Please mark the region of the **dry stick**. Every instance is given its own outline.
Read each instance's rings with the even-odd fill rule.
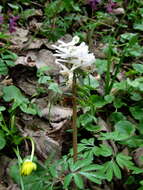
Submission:
[[[77,160],[77,128],[76,124],[77,116],[77,110],[76,95],[76,76],[74,72],[72,87],[72,95],[73,111],[72,123],[73,137],[73,159],[75,163]]]

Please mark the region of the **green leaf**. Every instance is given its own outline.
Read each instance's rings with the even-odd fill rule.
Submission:
[[[82,143],[86,145],[89,145],[94,146],[94,143],[95,139],[93,138],[89,138],[91,139],[82,139],[81,142]]]
[[[143,190],[143,186],[141,186],[141,187],[136,190]]]
[[[96,59],[95,65],[96,67],[97,72],[100,74],[103,74],[106,70],[107,72],[107,67],[108,63],[107,60],[100,59]]]
[[[4,106],[0,106],[0,112],[7,110],[6,109]]]
[[[121,138],[128,138],[133,135],[135,131],[135,127],[131,122],[124,120],[125,121],[121,121],[117,122],[115,126],[113,127],[115,127],[115,131],[119,132],[119,133],[121,136]]]
[[[112,132],[100,133],[100,138],[99,136],[98,140],[118,140],[119,133],[114,131],[115,132]]]
[[[18,10],[19,8],[19,6],[14,4],[9,3],[7,4],[11,7],[10,8]]]
[[[119,82],[115,82],[113,87],[117,89],[118,90],[122,90],[127,91],[128,87],[128,84],[126,80],[123,80]]]
[[[143,65],[141,64],[134,64],[132,65],[135,70],[139,73],[143,73]]]
[[[88,125],[93,122],[97,122],[97,119],[95,118],[96,117],[88,113],[86,113],[81,115],[80,114],[79,120],[82,126],[84,126]]]
[[[10,36],[5,34],[5,33],[0,32],[0,39],[6,39],[10,38]],[[1,6],[0,5],[0,7],[1,7]]]
[[[63,2],[58,0],[53,2],[52,2],[47,5],[49,6],[46,6],[45,11],[46,16],[49,18],[51,18],[55,16],[56,14],[61,12],[62,10],[63,12],[64,6],[62,6],[63,4]]]
[[[43,190],[44,186],[43,185],[43,181],[40,180],[40,177],[39,180],[36,180],[32,183],[26,184],[28,183],[24,184],[24,188],[27,190],[32,190],[30,189],[39,190]]]
[[[132,161],[129,160],[133,159],[129,156],[127,156],[121,153],[119,153],[118,155],[117,153],[116,160],[118,164],[121,168],[127,167],[128,168],[132,167],[134,165]]]
[[[51,77],[47,76],[42,76],[38,79],[38,83],[43,84],[44,84],[48,83],[51,79]]]
[[[70,184],[73,177],[73,174],[69,174],[65,176],[67,177],[64,178],[64,187],[65,189],[68,188],[69,184]]]
[[[121,35],[121,41],[123,42],[128,41],[137,36],[137,34],[135,33],[125,33]]]
[[[6,141],[3,134],[1,132],[0,135],[0,150],[4,148],[6,144]]]
[[[136,22],[133,26],[134,29],[141,31],[143,31],[143,23],[140,24],[136,24]]]
[[[40,68],[37,70],[37,75],[38,77],[45,76],[45,72],[48,71],[50,71],[52,68],[49,66],[44,66]]]
[[[112,148],[107,145],[103,144],[98,145],[101,146],[96,148],[98,149],[94,149],[94,154],[97,156],[101,156],[99,155],[106,157],[113,155],[112,154]]]
[[[136,80],[131,80],[128,78],[127,77],[127,82],[129,86],[131,86],[135,88],[138,88],[140,83],[140,82],[139,78],[135,79]]]
[[[35,15],[36,14],[36,10],[33,8],[31,9],[23,10],[22,13],[22,15],[21,15],[23,19],[28,19],[30,17]]]
[[[91,75],[88,75],[84,80],[84,85],[85,85],[92,89],[96,89],[99,85],[99,83],[96,78]]]
[[[78,153],[79,153],[86,149],[86,147],[82,144],[78,144]],[[73,151],[72,154],[73,156]]]
[[[89,98],[89,99],[91,103],[91,105],[94,105],[96,109],[97,108],[100,108],[107,104],[107,103],[103,98],[103,97],[96,95],[91,95]]]
[[[134,148],[143,147],[143,140],[142,136],[138,136],[140,135],[136,136],[133,136],[128,139],[127,139],[124,141],[120,142],[120,144],[126,145],[132,148]]]
[[[20,108],[23,112],[34,115],[37,114],[37,110],[35,106],[34,105],[34,104],[29,105],[24,103],[23,102],[20,106]]]
[[[14,179],[15,182],[20,185],[20,175],[19,168],[18,164],[17,164],[10,166],[9,176],[10,175],[12,179]]]
[[[89,124],[85,126],[85,128],[87,131],[94,132],[95,133],[100,131],[101,130],[101,126],[90,124]]]
[[[113,161],[112,162],[113,171],[115,175],[118,179],[121,179],[122,178],[120,169],[117,164]]]
[[[44,172],[40,171],[40,169],[41,171],[40,166],[38,167],[39,171],[37,169],[37,171],[32,173],[31,175],[27,176],[23,176],[22,178],[24,185],[24,189],[26,190],[30,190],[32,189],[37,190],[41,190],[45,189],[44,186],[44,180],[47,180],[47,182],[51,185],[49,181],[48,182],[48,174],[46,179],[44,176]]]
[[[143,110],[143,108],[138,106],[133,106],[135,107],[130,107],[129,109],[133,117],[137,120],[142,120],[143,118],[143,114],[142,116]]]
[[[74,181],[77,187],[83,190],[84,189],[84,185],[82,177],[77,173],[73,175],[74,179]]]
[[[102,172],[105,173],[106,179],[109,181],[111,181],[113,177],[113,172],[112,161],[110,161],[106,162],[103,166],[103,168]]]
[[[91,159],[83,159],[85,160],[80,160],[76,161],[71,169],[73,170],[71,171],[77,171],[77,170],[86,166],[90,165],[91,161]]]
[[[139,168],[135,166],[130,166],[129,169],[133,170],[132,174],[142,174],[143,173],[143,169]]]
[[[103,98],[105,99],[107,103],[112,103],[113,99],[114,101],[114,96],[112,95],[107,95]]]
[[[3,90],[3,98],[6,102],[15,101],[19,103],[20,105],[22,102],[26,102],[29,100],[27,99],[23,96],[21,92],[16,86],[12,85],[10,86],[4,87]]]
[[[59,87],[58,84],[53,82],[52,84],[51,82],[48,88],[50,90],[51,90],[56,93],[62,94],[62,92]]]
[[[127,54],[124,55],[131,56],[138,57],[142,55],[143,51],[143,48],[137,43],[133,45],[133,47],[127,49]]]
[[[87,171],[85,172],[90,171],[95,170],[93,171],[98,170],[100,170],[104,167],[101,165],[95,164],[91,164],[91,165],[83,167],[80,171],[83,172]]]
[[[51,174],[54,178],[57,178],[58,177],[57,170],[55,166],[56,165],[51,165],[50,167],[49,165],[49,170]]]
[[[122,107],[123,105],[127,105],[121,100],[123,99],[117,97],[113,100],[114,104],[113,102],[115,108],[117,109]]]
[[[6,65],[10,67],[15,66],[14,62],[10,60],[7,60],[5,61]]]
[[[132,92],[131,94],[131,98],[130,96],[131,100],[138,101],[142,100],[142,96],[141,96],[140,92]]]
[[[136,183],[136,179],[135,176],[129,176],[126,181],[125,184],[129,185],[134,184]]]
[[[0,60],[0,75],[6,75],[8,73],[8,69],[6,65],[2,60],[1,58]]]
[[[92,172],[82,172],[80,171],[79,173],[84,176],[91,181],[97,184],[101,184],[101,182],[100,178],[102,178],[102,177],[97,174],[98,173]],[[104,179],[104,176],[103,178]]]
[[[111,116],[110,117],[111,121],[114,121],[112,122],[117,123],[119,121],[127,119],[126,118],[123,114],[122,112],[112,112]]]
[[[16,54],[8,50],[6,50],[5,54],[2,54],[1,56],[3,60],[13,60],[13,61],[17,59],[18,57]]]

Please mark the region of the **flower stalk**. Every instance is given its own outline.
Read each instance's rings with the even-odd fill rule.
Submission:
[[[77,148],[78,150],[77,146],[78,148],[77,143],[77,127],[76,123],[77,119],[77,109],[76,94],[76,75],[75,72],[73,76],[72,91],[72,95],[73,111],[72,123],[73,137],[73,159],[75,163],[77,160],[78,152]]]
[[[35,148],[33,139],[31,137],[27,137],[27,140],[28,138],[31,142],[32,149],[31,152],[30,159],[26,159],[22,164],[21,169],[21,175],[29,175],[33,172],[32,171],[37,169],[37,166],[33,161],[34,154]]]
[[[30,137],[29,138],[30,142],[31,141],[32,150],[31,151],[30,161],[32,161],[34,156],[35,147],[33,139]]]
[[[93,68],[93,64],[95,61],[96,60],[94,55],[93,53],[89,53],[89,47],[83,42],[79,44],[80,39],[79,38],[78,36],[75,36],[70,42],[66,43],[60,40],[58,40],[59,45],[53,45],[54,49],[55,47],[56,52],[54,55],[56,58],[55,63],[61,68],[60,73],[62,75],[66,78],[66,86],[72,90],[72,94],[73,114],[72,120],[73,140],[73,159],[75,163],[77,160],[78,155],[77,140],[77,127],[76,123],[77,119],[77,113],[76,88],[76,84],[77,80],[76,77],[76,73],[78,73],[78,71],[83,71],[88,72],[92,70]]]

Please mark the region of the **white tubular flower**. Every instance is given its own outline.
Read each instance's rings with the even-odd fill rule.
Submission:
[[[81,70],[87,71],[91,70],[92,66],[92,65],[95,61],[95,57],[93,53],[89,53],[89,50],[87,45],[83,42],[79,45],[76,44],[79,42],[79,38],[80,37],[77,36],[73,37],[72,41],[68,43],[66,43],[60,40],[58,41],[59,45],[58,46],[54,45],[52,46],[56,49],[56,53],[53,55],[57,57],[56,62],[61,68],[61,74],[64,75],[68,76],[68,84],[72,84],[73,72],[78,68],[83,69]]]

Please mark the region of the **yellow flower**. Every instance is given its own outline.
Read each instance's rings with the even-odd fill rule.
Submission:
[[[20,170],[22,176],[23,175],[29,175],[33,172],[32,171],[37,169],[37,165],[33,162],[29,160],[25,160],[22,165],[21,168],[21,172]]]

